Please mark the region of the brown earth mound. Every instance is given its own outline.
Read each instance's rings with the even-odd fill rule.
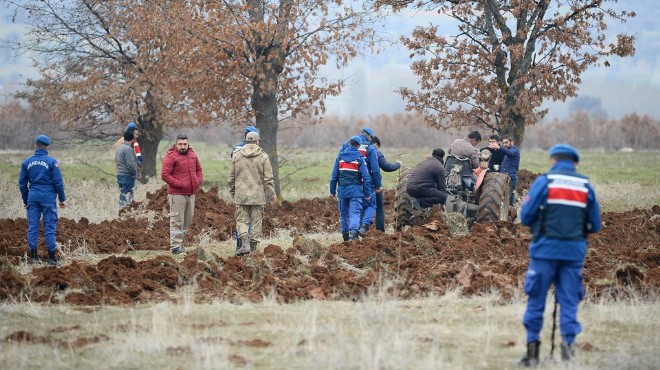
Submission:
[[[28,299],[35,302],[65,302],[76,305],[128,304],[179,299],[178,289],[187,286],[195,287],[187,290],[199,302],[221,299],[233,301],[260,301],[265,297],[274,296],[283,303],[303,299],[357,299],[373,293],[382,292],[401,298],[420,297],[459,288],[467,295],[497,290],[505,299],[520,293],[528,260],[527,251],[530,235],[527,228],[519,224],[500,222],[475,225],[467,237],[452,238],[439,213],[435,213],[427,225],[394,234],[384,234],[371,230],[363,240],[325,246],[303,235],[315,231],[338,230],[336,201],[329,198],[287,202],[269,208],[265,230],[285,229],[296,235],[292,247],[285,250],[279,245],[268,245],[252,256],[221,258],[210,250],[194,249],[180,263],[167,254],[167,225],[165,195],[162,189],[121,219],[96,225],[83,221],[77,223],[63,219],[58,240],[84,240],[92,251],[119,253],[129,248],[142,249],[163,249],[163,256],[139,262],[125,256],[111,256],[95,264],[76,261],[60,268],[49,267],[35,268],[27,276],[16,273],[15,264],[25,249],[25,220],[0,220],[0,260],[0,301]],[[584,273],[585,285],[590,296],[617,296],[628,293],[641,294],[657,291],[660,284],[660,252],[658,246],[660,231],[660,205],[649,209],[603,214],[604,230],[591,238]],[[212,190],[199,195],[192,236],[211,226],[218,231],[217,239],[230,238],[233,225],[233,206],[225,203]],[[140,207],[159,212],[163,217],[151,224],[139,217]],[[392,193],[386,195],[386,209],[391,209]]]

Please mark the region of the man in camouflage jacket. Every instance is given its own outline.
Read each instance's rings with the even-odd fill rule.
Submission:
[[[262,232],[263,213],[266,202],[265,193],[269,196],[271,202],[275,202],[276,196],[272,169],[268,155],[261,149],[259,134],[255,132],[249,132],[246,136],[246,145],[239,149],[232,157],[229,173],[229,180],[230,193],[236,205],[236,223],[237,231],[241,240],[241,247],[236,251],[236,255],[240,256],[256,251]]]

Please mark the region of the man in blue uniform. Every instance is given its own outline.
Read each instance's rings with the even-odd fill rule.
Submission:
[[[528,302],[523,322],[527,332],[527,355],[518,362],[524,366],[536,366],[539,361],[540,334],[543,324],[543,317],[547,293],[551,284],[555,284],[556,298],[560,308],[561,356],[563,360],[570,360],[575,354],[575,336],[581,332],[581,326],[577,319],[577,308],[584,294],[581,275],[587,248],[587,234],[601,231],[601,220],[599,206],[594,191],[587,177],[576,172],[576,166],[579,161],[579,152],[568,144],[557,144],[550,148],[551,170],[535,180],[523,202],[521,212],[521,222],[530,227],[533,235],[529,249],[530,261],[525,283],[525,291],[528,296]]]
[[[362,140],[358,149],[362,154],[365,161],[370,178],[372,187],[370,193],[365,192],[362,201],[362,215],[360,223],[359,234],[364,235],[373,223],[377,208],[375,193],[382,191],[382,178],[376,148],[371,142],[372,138],[375,137],[374,131],[368,127],[362,128],[361,135],[356,135]],[[343,144],[340,153],[346,149],[349,145],[349,140]]]
[[[48,156],[48,148],[51,140],[45,135],[36,136],[35,155],[28,158],[22,163],[19,181],[19,187],[27,214],[28,229],[27,234],[29,258],[30,263],[37,264],[42,263],[38,258],[37,250],[40,219],[43,217],[44,229],[44,236],[48,253],[48,264],[55,266],[60,266],[55,254],[56,248],[56,233],[58,218],[56,199],[59,198],[61,209],[66,207],[66,198],[63,181],[58,162],[55,158]]]
[[[360,147],[362,140],[360,136],[353,136],[348,142],[348,146],[338,154],[332,171],[330,183],[330,193],[332,197],[338,196],[338,206],[340,213],[340,226],[344,241],[351,240],[355,240],[358,236],[358,232],[360,225],[360,220],[362,209],[362,199],[370,200],[372,192],[371,179],[363,156],[358,149]]]

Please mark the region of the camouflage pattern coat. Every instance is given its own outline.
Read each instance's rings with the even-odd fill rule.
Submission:
[[[229,180],[230,193],[232,196],[235,204],[246,205],[266,205],[265,192],[271,197],[275,196],[274,182],[272,168],[269,160],[269,156],[256,144],[248,143],[235,153],[232,157],[229,173]]]

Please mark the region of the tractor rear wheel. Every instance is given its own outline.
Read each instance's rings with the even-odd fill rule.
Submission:
[[[415,166],[413,165],[407,165],[401,167],[395,195],[394,207],[395,215],[395,231],[402,231],[405,226],[415,226],[422,225],[426,220],[428,212],[416,209],[412,203],[412,199],[408,194],[406,190],[408,180]]]
[[[475,222],[498,221],[496,220],[508,221],[510,189],[510,180],[508,175],[504,173],[492,172],[488,172],[485,176],[480,192],[478,203],[478,209]]]

